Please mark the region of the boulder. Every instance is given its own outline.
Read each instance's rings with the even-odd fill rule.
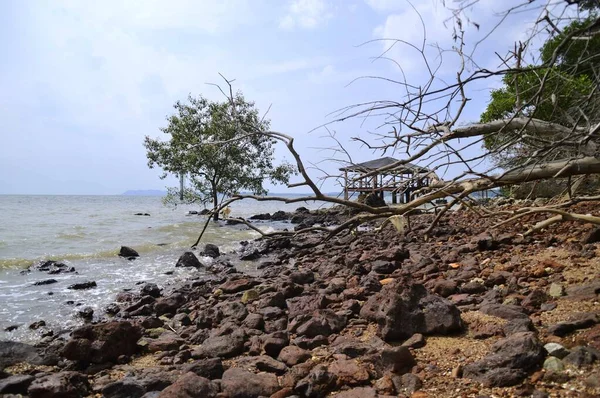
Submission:
[[[28,389],[28,394],[30,398],[78,398],[86,396],[91,392],[87,377],[77,372],[70,371],[66,371],[43,376],[34,380]]]
[[[186,302],[185,298],[182,294],[176,293],[166,297],[160,298],[155,302],[154,306],[157,316],[165,314],[173,314]]]
[[[103,398],[138,398],[142,397],[146,393],[146,389],[136,381],[128,378],[124,378],[124,379],[108,384],[101,390]]]
[[[309,374],[298,382],[295,389],[301,396],[311,398],[324,397],[331,390],[335,387],[337,379],[334,375],[330,373],[327,366],[323,364],[321,364],[314,367],[309,373]]]
[[[135,250],[127,246],[121,246],[120,250],[118,255],[122,257],[129,258],[127,259],[132,258],[139,257],[139,253]]]
[[[197,398],[201,397],[206,398],[213,398],[217,396],[218,392],[218,386],[209,380],[194,373],[188,372],[183,375],[174,383],[160,393],[159,398]]]
[[[181,255],[176,264],[176,267],[190,267],[199,268],[203,266],[194,253],[190,251],[188,251]]]
[[[79,361],[87,363],[97,363],[116,362],[119,357],[123,355],[128,356],[134,354],[137,350],[137,341],[141,338],[142,334],[141,328],[125,321],[115,321],[94,325],[87,325],[73,331],[72,338],[64,347],[61,354],[67,359]]]
[[[228,398],[256,398],[264,396],[269,397],[280,389],[277,377],[273,374],[261,372],[256,374],[246,370],[238,368],[231,368],[224,372],[221,382],[222,391]]]
[[[218,246],[208,243],[210,244],[206,244],[203,251],[203,255],[213,258],[216,258],[220,256],[220,252]]]
[[[599,316],[594,313],[580,313],[575,316],[573,320],[569,321],[562,322],[552,325],[548,329],[548,333],[558,336],[562,337],[576,330],[588,328],[594,326],[599,320]]]
[[[0,341],[0,369],[4,369],[4,368],[20,362],[30,363],[36,365],[47,365],[50,358],[45,358],[38,348],[24,343],[9,341]]]
[[[384,286],[380,292],[370,297],[361,310],[360,315],[367,320],[378,322],[378,335],[386,341],[394,341],[408,339],[415,333],[428,334],[447,334],[460,331],[463,326],[458,308],[448,300],[428,292],[422,284],[406,283],[400,280],[396,280]]]
[[[502,387],[511,386],[519,383],[526,377],[528,372],[539,367],[545,358],[544,349],[534,333],[530,332],[516,333],[507,338],[500,340],[493,345],[489,354],[482,359],[474,363],[465,366],[463,376],[480,382],[485,385],[491,387]]]

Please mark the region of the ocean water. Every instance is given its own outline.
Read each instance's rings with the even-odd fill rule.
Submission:
[[[202,210],[198,206],[180,205],[176,207],[165,207],[160,197],[130,196],[34,196],[0,195],[0,340],[36,341],[41,332],[29,330],[28,324],[43,319],[51,330],[74,326],[82,322],[77,313],[82,307],[91,306],[97,314],[124,289],[138,290],[140,282],[153,282],[164,288],[180,280],[203,276],[202,270],[174,268],[178,257],[194,243],[206,220],[204,216],[189,215],[189,210]],[[218,245],[223,253],[239,250],[239,241],[259,237],[258,233],[241,226],[231,226],[211,222],[200,244],[212,243]],[[231,205],[231,217],[248,217],[255,214],[279,210],[292,211],[301,206],[314,209],[319,206],[313,202],[289,204],[244,200]],[[51,275],[35,270],[28,273],[21,272],[41,260],[58,260],[76,268],[76,273]],[[121,245],[129,246],[140,252],[140,258],[130,261],[117,256]],[[88,290],[71,290],[67,288],[71,284],[90,280],[96,281],[98,287]],[[280,229],[293,226],[284,222],[256,224],[263,230]],[[33,284],[44,279],[56,279],[57,283],[39,286]],[[256,265],[241,263],[236,265],[241,270]],[[9,332],[4,329],[17,324],[17,329]],[[149,213],[151,216],[136,216],[135,213]],[[200,258],[205,262],[211,262],[210,258]],[[166,271],[174,271],[173,275],[165,275]]]

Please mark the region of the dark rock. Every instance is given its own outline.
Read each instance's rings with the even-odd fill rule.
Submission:
[[[401,376],[401,388],[396,389],[405,392],[409,394],[413,394],[414,393],[422,388],[423,384],[420,378],[416,375],[409,373],[407,373]]]
[[[600,352],[590,347],[578,346],[571,349],[571,352],[562,359],[564,363],[570,364],[575,366],[575,367],[579,368],[585,365],[591,365],[600,358]]]
[[[509,336],[516,333],[528,332],[534,330],[533,324],[529,318],[525,319],[522,318],[518,319],[514,319],[507,322],[502,328],[505,336]]]
[[[261,255],[258,249],[255,249],[251,250],[246,250],[241,253],[239,257],[241,261],[252,261],[256,260],[261,257]]]
[[[222,362],[220,358],[208,358],[195,361],[191,363],[185,364],[182,368],[183,373],[192,372],[199,376],[204,377],[211,380],[218,379],[222,377],[224,370]]]
[[[274,358],[277,358],[283,348],[289,344],[289,340],[287,334],[283,332],[275,332],[264,337],[263,348],[266,354]]]
[[[337,398],[371,398],[384,397],[384,395],[378,395],[375,389],[368,387],[356,387],[351,389],[342,391],[334,396]]]
[[[370,193],[365,197],[364,202],[367,206],[376,207],[383,207],[387,206],[387,205],[384,200],[378,194],[374,193]]]
[[[336,378],[336,383],[338,387],[347,386],[354,386],[364,384],[368,382],[370,378],[370,375],[366,366],[364,363],[360,363],[354,359],[339,359],[328,365],[328,372]]]
[[[262,315],[254,313],[251,313],[244,319],[243,324],[246,327],[250,329],[263,330],[265,325],[264,319]]]
[[[548,333],[558,336],[562,337],[576,330],[587,328],[594,326],[598,321],[598,315],[593,313],[582,313],[575,319],[571,321],[561,322],[557,324],[553,325],[548,328]]]
[[[538,310],[545,301],[547,301],[548,297],[544,291],[538,289],[535,289],[527,295],[520,305],[530,310],[534,311]]]
[[[291,298],[286,301],[289,312],[288,316],[290,320],[293,319],[300,315],[309,314],[316,310],[326,307],[327,301],[324,295],[313,295],[309,296],[302,296]]]
[[[276,376],[272,374],[262,372],[257,374],[238,368],[231,368],[224,372],[221,383],[221,387],[224,394],[230,398],[257,398],[263,396],[269,396],[278,391],[280,387]]]
[[[517,333],[507,338],[500,340],[493,345],[489,354],[481,360],[464,367],[464,377],[470,378],[480,382],[487,386],[496,387],[502,387],[514,385],[520,383],[526,376],[528,371],[532,370],[538,367],[545,357],[544,350],[542,346],[533,333],[529,332],[525,333]]]
[[[206,398],[213,398],[217,396],[218,392],[218,387],[216,384],[205,378],[197,375],[191,372],[188,372],[181,376],[175,383],[168,387],[160,393],[159,398],[197,398],[201,397]]]
[[[138,398],[142,397],[146,393],[146,389],[135,381],[130,379],[126,378],[112,383],[107,384],[102,390],[102,396],[105,398]]]
[[[385,347],[375,354],[376,361],[375,364],[381,368],[382,373],[386,371],[390,371],[397,374],[402,374],[410,371],[416,364],[416,362],[412,354],[408,348],[403,346],[399,346],[397,347]]]
[[[461,286],[461,290],[463,293],[472,294],[477,294],[485,292],[487,289],[485,285],[484,284],[477,281],[470,281]]]
[[[68,287],[68,289],[75,290],[81,290],[93,288],[97,287],[97,285],[95,281],[87,281],[85,282],[73,284]]]
[[[166,297],[160,298],[155,302],[154,306],[157,316],[165,314],[174,314],[186,301],[184,296],[180,294],[176,293]]]
[[[24,343],[8,341],[0,341],[0,369],[4,369],[4,368],[20,362],[30,363],[36,365],[47,365],[50,358],[44,358],[43,353],[35,347]]]
[[[455,281],[442,279],[435,282],[432,289],[434,293],[438,294],[443,297],[447,297],[454,294],[458,290],[458,285]]]
[[[460,331],[463,325],[460,316],[460,312],[457,307],[447,300],[429,293],[421,284],[405,283],[397,280],[385,286],[379,293],[372,296],[363,306],[360,313],[361,317],[378,323],[378,335],[387,341],[391,341],[407,339],[416,333],[429,334],[446,334]]]
[[[277,211],[271,216],[271,220],[274,221],[282,221],[288,219],[289,217],[288,213],[285,212],[280,210],[281,211]]]
[[[237,360],[238,367],[248,368],[248,366],[253,367],[260,371],[281,375],[287,371],[288,367],[284,363],[280,362],[269,356],[263,355],[251,357],[242,357]]]
[[[78,398],[86,396],[91,392],[89,384],[86,376],[76,372],[66,371],[43,376],[34,380],[28,389],[28,394],[30,398]]]
[[[296,271],[291,273],[289,278],[291,282],[302,285],[303,284],[309,284],[313,282],[315,280],[313,271],[308,270],[299,270],[301,271]]]
[[[110,303],[112,304],[107,305],[104,309],[105,312],[110,315],[115,315],[119,313],[120,312],[120,308],[118,304],[114,303]]]
[[[328,371],[328,369],[326,365],[321,364],[314,367],[307,376],[298,382],[295,389],[302,396],[311,398],[324,397],[329,391],[335,387],[336,383],[336,377]]]
[[[190,267],[199,268],[203,266],[194,253],[190,251],[188,251],[181,255],[176,264],[176,267]]]
[[[93,317],[94,312],[93,308],[88,306],[89,307],[85,307],[79,311],[78,310],[78,315],[82,318],[87,320],[91,320]]]
[[[41,327],[46,326],[46,322],[44,320],[40,320],[40,321],[33,322],[33,323],[29,325],[29,329],[34,330],[36,330],[40,328]]]
[[[204,255],[212,258],[216,258],[220,256],[220,252],[218,246],[209,243],[205,245],[203,253]]]
[[[333,333],[340,332],[346,325],[347,320],[345,316],[337,314],[331,310],[327,309],[322,310],[315,310],[307,321],[298,326],[295,331],[298,336],[307,336],[313,338],[319,335],[328,336]]]
[[[377,260],[372,264],[371,269],[374,272],[381,274],[390,274],[396,270],[398,268],[394,262],[381,260]]]
[[[272,217],[270,213],[264,213],[260,214],[257,214],[250,217],[248,218],[251,220],[260,220],[262,221],[271,220]]]
[[[33,283],[34,286],[39,286],[53,284],[59,282],[55,279],[45,279],[47,280],[38,281]]]
[[[595,243],[600,242],[600,228],[597,227],[593,229],[584,237],[583,242],[587,244]]]
[[[29,375],[12,375],[8,377],[0,379],[0,394],[19,394],[26,395],[28,388],[35,378]]]
[[[311,358],[311,354],[307,351],[295,346],[286,346],[281,350],[279,354],[278,359],[287,365],[291,367],[304,362]]]
[[[587,284],[571,286],[566,289],[566,293],[569,298],[574,299],[584,300],[593,299],[597,299],[600,294],[600,281],[595,281]]]
[[[11,325],[7,327],[4,328],[4,331],[9,332],[11,332],[18,329],[21,325],[15,324],[16,325]]]
[[[216,357],[227,358],[239,355],[244,351],[244,339],[242,333],[234,333],[229,335],[210,337],[203,342],[201,346],[192,353],[192,357],[197,358],[212,358]]]
[[[107,362],[115,362],[122,355],[133,355],[137,350],[137,341],[141,338],[142,334],[141,328],[125,321],[115,321],[94,325],[90,325],[82,327],[73,331],[72,338],[64,347],[61,354],[67,359],[91,363],[95,363],[99,364]]]
[[[507,305],[491,303],[481,305],[479,311],[485,314],[501,318],[506,320],[521,319],[529,319],[528,315],[524,311],[522,307],[514,305]]]
[[[125,246],[121,246],[119,253],[119,256],[129,258],[135,257],[139,257],[139,253],[135,250],[129,247]]]
[[[152,297],[156,298],[160,297],[161,292],[159,288],[156,284],[152,283],[145,283],[141,289],[141,294],[144,295],[148,295]]]

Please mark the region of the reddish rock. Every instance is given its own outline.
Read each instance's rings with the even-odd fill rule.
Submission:
[[[228,398],[257,398],[261,396],[269,396],[281,390],[276,376],[272,374],[262,372],[257,374],[238,368],[229,368],[223,375],[221,383],[222,391]]]
[[[227,281],[218,287],[225,293],[235,293],[247,290],[259,284],[259,282],[252,279],[246,278],[239,279],[231,279]]]
[[[203,377],[201,377],[192,372],[188,372],[183,375],[173,384],[162,391],[158,397],[159,398],[195,398],[199,397],[212,398],[216,397],[218,393],[218,386],[209,380]]]
[[[279,354],[278,359],[290,367],[306,361],[311,358],[311,354],[307,351],[295,346],[285,346]]]

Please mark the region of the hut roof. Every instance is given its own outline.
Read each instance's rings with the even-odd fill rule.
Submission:
[[[361,172],[366,173],[387,166],[394,164],[400,161],[400,160],[390,157],[385,157],[357,164],[353,164],[343,168],[340,168],[340,171]],[[387,171],[407,173],[413,174],[418,173],[425,173],[430,171],[429,169],[415,165],[411,163],[406,163],[402,165]]]

